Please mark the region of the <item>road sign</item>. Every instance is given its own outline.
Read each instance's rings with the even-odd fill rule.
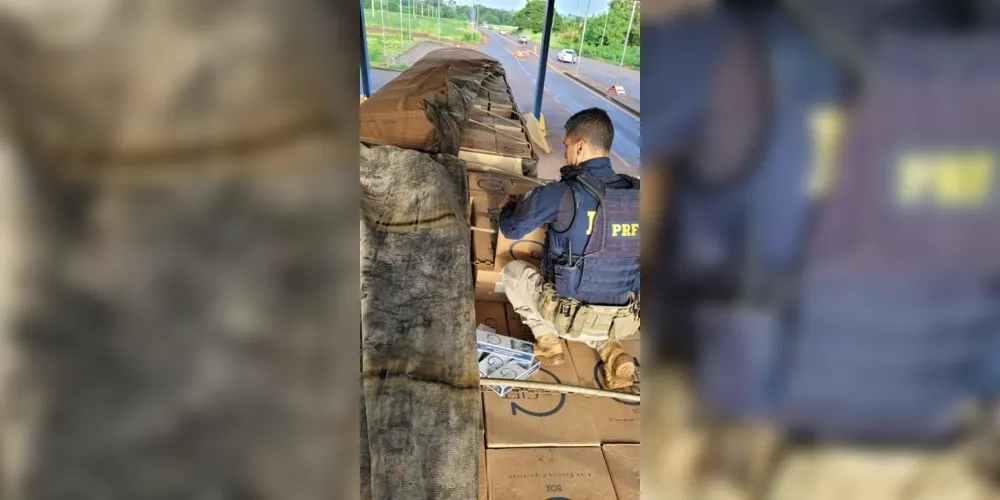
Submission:
[[[620,96],[625,96],[626,92],[623,86],[619,84],[614,84],[614,85],[610,87],[607,91],[610,93],[614,93]]]

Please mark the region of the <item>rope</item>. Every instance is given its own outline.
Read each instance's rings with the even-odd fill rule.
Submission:
[[[610,398],[628,402],[640,402],[640,396],[635,394],[596,389],[585,387],[543,382],[500,379],[480,378],[480,385],[485,386],[496,385],[496,386],[517,388],[538,390],[552,392],[573,393],[590,396]]]

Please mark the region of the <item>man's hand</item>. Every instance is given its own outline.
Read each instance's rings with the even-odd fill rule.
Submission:
[[[511,195],[507,195],[503,202],[501,203],[500,208],[502,209],[511,204],[517,202],[517,197]]]

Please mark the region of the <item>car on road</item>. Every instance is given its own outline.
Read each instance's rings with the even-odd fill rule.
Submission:
[[[578,61],[578,57],[574,50],[570,49],[562,49],[557,55],[557,60],[561,62],[571,63],[575,63]]]
[[[499,29],[499,34],[501,35],[505,35],[506,33],[504,29]]]
[[[527,44],[528,40],[528,37],[524,35],[521,35],[518,40],[519,43],[522,44]]]

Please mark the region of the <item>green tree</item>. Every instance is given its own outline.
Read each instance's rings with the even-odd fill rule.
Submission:
[[[633,0],[611,0],[609,3],[608,20],[607,27],[606,44],[611,45],[622,45],[625,41],[627,31],[628,33],[629,20],[632,10]],[[639,46],[641,38],[640,32],[641,20],[641,7],[637,7],[636,9],[631,31],[628,42],[630,46]],[[604,18],[602,17],[599,22],[600,29],[603,29]],[[597,32],[599,41],[600,31]],[[588,35],[588,40],[591,39]]]
[[[543,30],[546,7],[546,0],[529,0],[527,4],[513,16],[513,24],[522,30],[529,30],[535,32],[540,32]],[[553,31],[559,31],[563,25],[561,16],[553,10]]]
[[[508,10],[493,8],[480,5],[477,7],[479,20],[480,24],[485,23],[492,25],[510,25],[514,24],[513,19],[516,12]]]

